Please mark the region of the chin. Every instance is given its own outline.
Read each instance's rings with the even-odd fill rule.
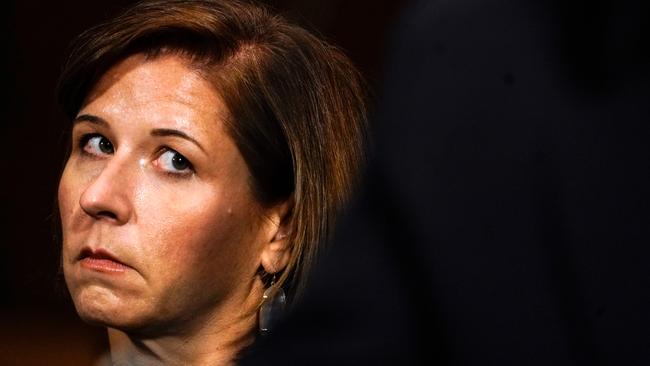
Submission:
[[[73,301],[78,314],[83,321],[89,324],[119,329],[123,330],[138,329],[147,325],[146,317],[141,315],[142,311],[138,311],[138,307],[117,295],[110,290],[105,288],[93,286],[93,287],[82,289],[72,294]]]

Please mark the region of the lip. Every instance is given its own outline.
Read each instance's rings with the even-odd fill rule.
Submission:
[[[100,272],[117,274],[122,273],[131,268],[131,267],[122,262],[118,259],[113,254],[106,250],[101,248],[97,249],[84,248],[79,255],[78,260],[80,262],[81,266],[87,269]]]

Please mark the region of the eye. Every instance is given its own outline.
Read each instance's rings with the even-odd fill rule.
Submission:
[[[114,147],[112,143],[105,137],[101,135],[94,134],[90,134],[83,137],[80,144],[85,152],[94,155],[106,155],[114,153]]]
[[[159,158],[160,163],[160,167],[164,170],[173,174],[184,174],[191,173],[192,165],[190,161],[185,157],[176,151],[171,149],[168,149],[162,153]]]

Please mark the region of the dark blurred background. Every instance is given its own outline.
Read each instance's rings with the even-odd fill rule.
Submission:
[[[5,157],[0,189],[0,365],[42,365],[45,359],[49,365],[87,365],[106,348],[105,331],[84,325],[76,316],[66,293],[57,288],[58,249],[53,243],[50,217],[64,150],[62,132],[65,121],[55,102],[55,86],[69,42],[83,30],[114,15],[133,1],[120,0],[99,2],[69,0],[65,1],[10,1],[3,3],[1,36],[4,53],[2,60],[2,79],[4,92],[0,138],[0,154]],[[345,50],[373,85],[377,85],[383,57],[385,34],[392,24],[404,0],[309,0],[264,0],[296,21],[320,33]]]
[[[375,155],[360,197],[307,288],[303,304],[268,337],[261,338],[243,365],[347,365],[650,366],[650,119],[650,2],[637,0],[417,0],[410,4],[391,34],[374,123]]]

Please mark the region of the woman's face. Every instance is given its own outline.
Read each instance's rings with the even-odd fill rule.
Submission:
[[[147,60],[140,54],[128,58],[108,71],[91,91],[74,124],[72,136],[73,148],[60,182],[58,194],[63,234],[62,262],[66,281],[78,312],[85,320],[121,329],[168,328],[187,323],[189,318],[217,317],[222,309],[238,309],[251,292],[264,245],[272,240],[277,222],[255,202],[249,187],[249,172],[243,159],[230,137],[224,131],[225,107],[211,85],[188,67],[181,57],[169,55]]]

